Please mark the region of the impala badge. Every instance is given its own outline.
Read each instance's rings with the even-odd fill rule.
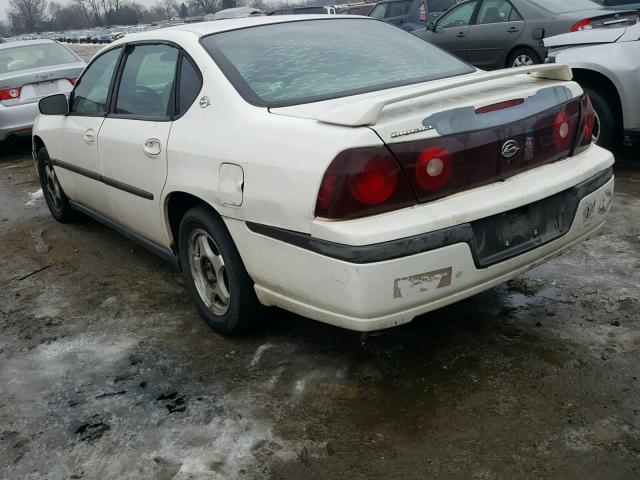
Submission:
[[[503,144],[501,150],[501,154],[504,158],[508,158],[507,159],[512,157],[516,154],[519,149],[519,145],[518,144],[515,140],[511,139],[510,139]]]

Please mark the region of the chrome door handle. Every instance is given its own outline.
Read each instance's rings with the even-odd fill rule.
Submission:
[[[84,134],[84,138],[85,142],[89,144],[94,143],[96,137],[96,133],[94,129],[87,129]]]
[[[144,142],[143,149],[146,155],[151,156],[156,156],[160,154],[161,150],[161,143],[158,139],[154,138],[150,138]]]

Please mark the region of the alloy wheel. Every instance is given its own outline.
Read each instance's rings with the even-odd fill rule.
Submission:
[[[49,198],[53,204],[56,210],[60,210],[62,206],[62,197],[61,188],[57,179],[53,166],[50,162],[46,162],[44,166],[45,180],[45,188]]]
[[[198,294],[205,305],[217,315],[223,315],[228,311],[230,303],[230,295],[229,284],[225,266],[225,262],[216,243],[207,232],[201,229],[195,229],[190,235],[188,243],[188,254],[190,270]]]
[[[601,127],[599,114],[594,110],[594,124],[592,132],[592,142],[597,144],[598,140],[599,140]]]
[[[533,59],[528,55],[526,54],[521,54],[516,57],[513,61],[512,67],[517,67],[533,65],[534,63]]]

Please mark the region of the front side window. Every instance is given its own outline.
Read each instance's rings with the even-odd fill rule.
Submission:
[[[484,0],[479,9],[476,24],[486,24],[508,22],[518,20],[518,15],[514,16],[512,13],[514,9],[508,1],[504,0]]]
[[[176,48],[162,44],[137,45],[128,53],[119,84],[115,109],[117,115],[165,119],[172,115],[173,105],[173,87],[179,52]]]
[[[114,72],[122,49],[116,48],[106,52],[97,58],[89,65],[80,78],[70,97],[70,113],[85,115],[105,115],[108,111],[108,98],[109,90]]]
[[[0,50],[0,74],[55,65],[80,62],[81,60],[77,57],[67,48],[57,43],[41,43],[21,46],[17,46]]]
[[[472,67],[418,37],[389,24],[364,18],[356,19],[335,17],[334,19],[309,20],[257,26],[209,35],[201,39],[201,43],[223,71],[229,80],[247,101],[255,105],[274,107],[335,98],[473,72]]]
[[[469,25],[477,3],[475,0],[471,2],[467,2],[456,7],[443,14],[437,22],[437,26],[443,28],[460,27]]]

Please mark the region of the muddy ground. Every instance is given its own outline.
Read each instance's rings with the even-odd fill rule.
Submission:
[[[640,148],[622,148],[617,154],[617,190],[610,220],[602,234],[510,283],[419,318],[409,325],[364,336],[273,309],[264,327],[248,336],[228,339],[210,331],[189,301],[180,275],[156,257],[90,219],[69,225],[56,224],[47,213],[26,144],[0,148],[0,479],[374,479],[640,479],[640,225]]]

